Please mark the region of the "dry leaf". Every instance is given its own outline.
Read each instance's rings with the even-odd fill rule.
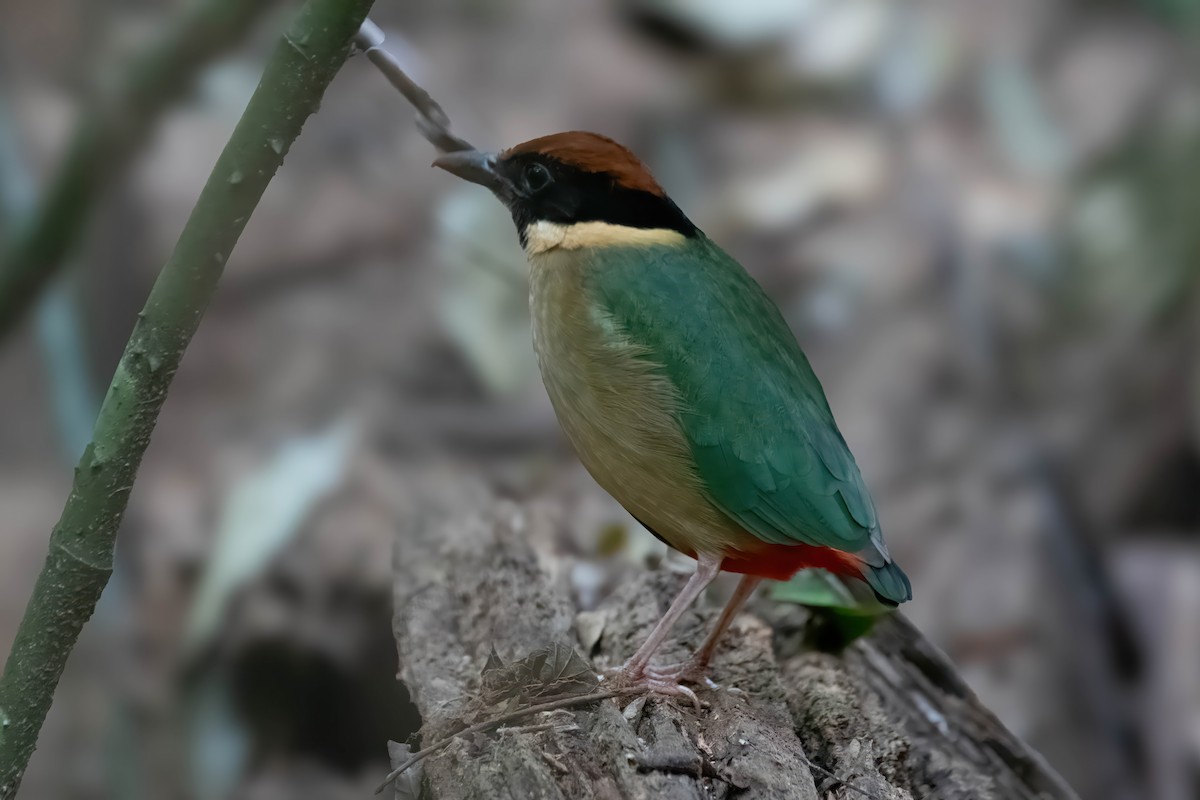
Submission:
[[[421,786],[423,774],[423,765],[419,762],[400,774],[394,782],[395,800],[419,800],[421,793]],[[391,768],[395,769],[408,760],[412,755],[411,747],[407,744],[389,741],[388,746],[389,757]]]
[[[590,664],[571,647],[561,643],[555,643],[535,650],[522,659],[506,664],[493,649],[481,674],[481,697],[489,705],[506,700],[513,701],[518,706],[535,698],[541,700],[590,693],[598,684],[598,679]]]
[[[584,652],[589,655],[594,652],[606,626],[608,616],[606,611],[584,611],[576,614],[575,623],[576,632]]]

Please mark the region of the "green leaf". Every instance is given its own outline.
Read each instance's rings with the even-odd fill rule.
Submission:
[[[810,606],[840,608],[852,608],[858,605],[856,599],[840,580],[827,571],[818,569],[807,569],[799,571],[790,581],[773,584],[771,590],[772,599]]]
[[[790,581],[774,584],[770,593],[773,599],[805,606],[811,610],[805,637],[806,644],[816,649],[829,652],[839,652],[856,639],[868,633],[878,619],[892,611],[874,600],[858,600],[839,578],[824,570],[807,569],[799,571]]]

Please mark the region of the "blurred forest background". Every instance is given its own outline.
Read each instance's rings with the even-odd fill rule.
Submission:
[[[695,222],[742,261],[780,303],[814,363],[881,511],[892,552],[913,578],[916,599],[903,611],[952,658],[986,705],[1045,756],[1087,800],[1200,798],[1200,329],[1200,4],[1194,0],[379,0],[373,13],[403,64],[447,109],[458,133],[487,149],[574,127],[607,133],[634,148]],[[657,564],[663,550],[589,480],[562,439],[538,378],[529,343],[524,261],[506,213],[486,192],[428,168],[434,152],[413,128],[411,111],[364,58],[345,66],[255,214],[174,384],[120,531],[117,574],[71,661],[23,787],[25,798],[362,798],[387,770],[386,739],[404,740],[419,723],[395,674],[390,555],[412,475],[473,473],[555,521],[549,547],[575,564],[569,576],[581,597],[599,598],[612,587],[612,563]],[[271,4],[243,42],[201,70],[103,191],[67,270],[0,346],[0,649],[6,653],[109,377],[149,287],[256,81],[290,4]],[[6,0],[0,8],[0,243],[24,223],[85,111],[124,79],[129,58],[160,37],[185,6],[172,0]]]

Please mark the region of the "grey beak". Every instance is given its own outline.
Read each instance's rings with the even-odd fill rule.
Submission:
[[[507,183],[496,170],[497,154],[471,150],[464,150],[440,155],[431,164],[463,179],[486,187],[503,200],[507,195]]]

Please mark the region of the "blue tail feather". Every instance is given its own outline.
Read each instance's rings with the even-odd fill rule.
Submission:
[[[863,564],[863,577],[881,603],[891,606],[895,606],[912,599],[911,583],[909,579],[899,566],[891,561],[880,567]]]

